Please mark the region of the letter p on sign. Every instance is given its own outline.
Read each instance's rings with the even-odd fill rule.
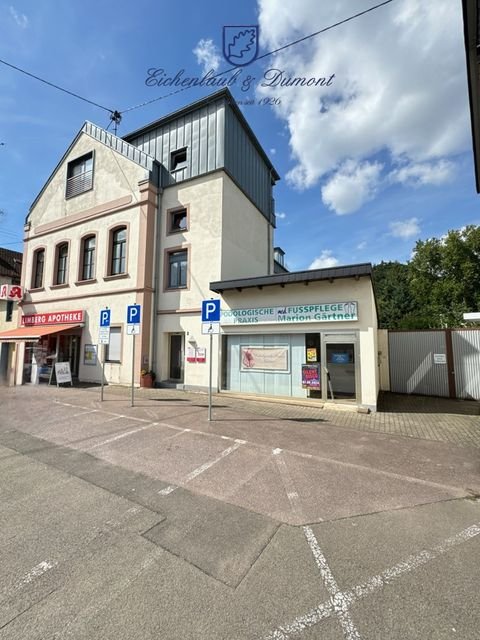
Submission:
[[[219,298],[214,300],[204,300],[202,303],[202,322],[220,322],[220,302]]]

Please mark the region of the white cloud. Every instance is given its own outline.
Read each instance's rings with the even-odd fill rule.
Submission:
[[[390,177],[392,181],[416,187],[428,185],[439,185],[451,181],[453,177],[455,169],[455,164],[447,160],[441,160],[437,162],[425,163],[412,163],[395,170],[391,172]]]
[[[333,267],[339,265],[339,260],[333,256],[333,252],[330,250],[323,250],[319,256],[313,260],[308,269],[317,269]]]
[[[16,9],[12,6],[9,7],[10,14],[18,26],[24,29],[28,26],[28,19],[26,15],[18,12],[17,13]]]
[[[339,215],[349,214],[361,207],[363,204],[374,197],[379,182],[382,165],[378,163],[365,162],[360,164],[348,159],[333,175],[322,188],[322,198],[326,205],[333,210]]]
[[[356,248],[358,249],[356,250],[362,250],[366,248],[367,246],[367,242],[365,241],[363,241],[359,243]]]
[[[220,65],[221,59],[218,49],[211,39],[201,39],[193,50],[199,65],[202,65],[204,74],[211,70],[217,71]]]
[[[286,179],[297,188],[310,188],[349,159],[361,163],[382,152],[394,165],[418,167],[401,183],[407,186],[413,183],[438,184],[449,170],[441,161],[470,147],[461,3],[443,0],[431,3],[420,0],[404,0],[385,6],[268,58],[268,67],[283,71],[283,76],[327,78],[335,74],[330,86],[274,86],[259,88],[259,94],[282,98],[275,111],[287,127],[294,166]],[[303,0],[279,6],[278,0],[258,0],[259,20],[264,49],[271,50],[360,11],[371,5],[371,0],[338,0],[334,3]]]
[[[275,214],[277,219],[281,219],[282,220],[286,218],[287,216],[287,214],[283,212],[280,212]]]
[[[276,153],[276,148],[270,148],[269,152],[270,152],[271,155],[275,155]]]
[[[409,239],[419,235],[421,230],[420,231],[419,220],[414,217],[407,220],[394,222],[390,223],[391,235],[403,239]]]

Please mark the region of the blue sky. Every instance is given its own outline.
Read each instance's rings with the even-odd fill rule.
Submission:
[[[389,5],[244,69],[257,79],[248,93],[235,86],[231,90],[237,99],[270,97],[281,100],[280,106],[244,105],[243,112],[282,178],[275,189],[278,224],[275,241],[286,250],[287,265],[293,270],[366,261],[407,260],[417,239],[443,235],[449,229],[480,223],[480,204],[474,185],[460,2],[445,0],[428,3],[417,0],[395,0]],[[260,24],[260,53],[264,53],[375,4],[375,0],[338,0],[334,3],[320,3],[316,0],[297,0],[290,9],[278,0],[246,0],[235,4],[216,1],[156,3],[141,0],[116,6],[101,0],[79,3],[18,1],[0,4],[0,57],[111,109],[122,110],[169,92],[164,88],[146,87],[147,68],[163,68],[173,75],[182,68],[188,76],[200,76],[206,68],[225,69],[222,53],[222,25]],[[0,207],[5,213],[0,223],[0,245],[21,251],[22,227],[28,208],[86,118],[106,128],[109,114],[0,65],[0,159]],[[193,88],[125,114],[118,134],[123,135],[210,92],[206,89]],[[283,70],[285,76],[335,77],[331,87],[260,87],[263,75],[268,68]]]

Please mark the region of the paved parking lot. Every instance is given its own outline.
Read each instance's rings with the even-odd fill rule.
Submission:
[[[374,416],[349,414],[350,428],[334,422],[345,414],[293,407],[216,397],[213,422],[207,421],[205,396],[168,391],[138,392],[134,409],[125,390],[107,389],[103,404],[96,389],[17,388],[1,390],[0,443],[1,548],[0,629],[5,638],[298,638],[366,639],[381,638],[477,638],[480,566],[480,479],[477,448],[463,441],[461,445],[355,426]],[[468,431],[477,428],[480,419],[474,412],[466,417]],[[435,414],[431,422],[443,421],[448,414]]]

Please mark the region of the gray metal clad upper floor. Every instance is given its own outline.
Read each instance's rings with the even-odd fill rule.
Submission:
[[[269,221],[273,224],[275,220],[272,187],[280,178],[245,119],[228,88],[214,93],[125,136],[126,141],[154,158],[162,164],[161,186],[163,187],[219,169],[224,169]],[[172,153],[186,148],[186,161],[172,165]]]

